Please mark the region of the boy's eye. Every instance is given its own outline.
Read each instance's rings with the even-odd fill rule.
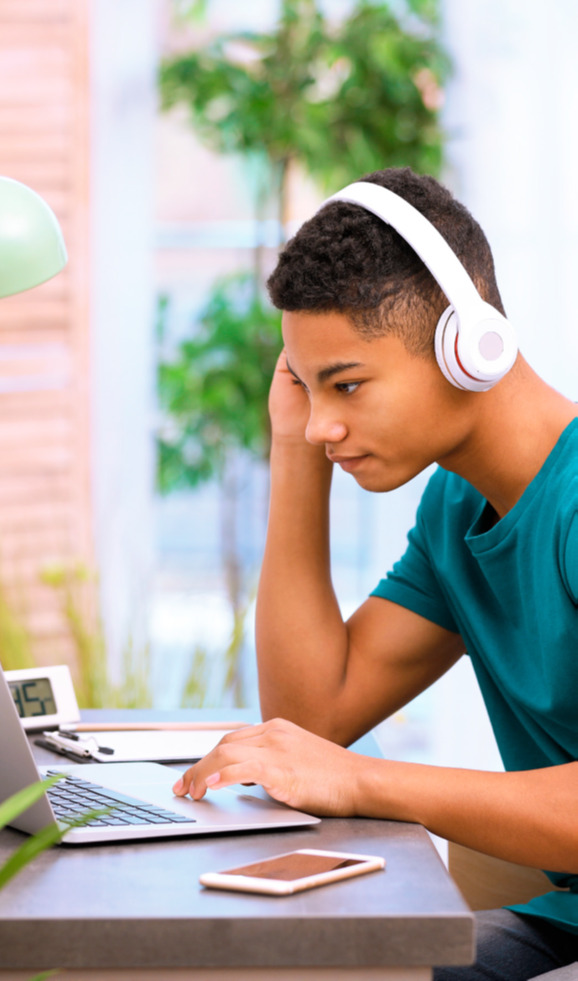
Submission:
[[[352,394],[359,388],[360,382],[342,382],[336,384],[337,390],[347,395]]]

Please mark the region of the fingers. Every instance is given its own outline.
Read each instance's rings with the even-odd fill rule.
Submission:
[[[247,756],[247,751],[253,747],[257,748],[262,737],[275,726],[275,722],[266,722],[258,725],[245,727],[228,733],[208,755],[187,770],[175,784],[172,789],[177,796],[184,796],[188,794],[195,799],[200,799],[208,788],[218,788],[237,783],[245,783],[250,784],[259,782],[256,762],[253,755]],[[234,769],[234,765],[240,757],[246,760],[245,766],[253,768],[245,776],[243,772]]]
[[[224,762],[217,770],[217,761],[211,762],[204,760],[189,769],[172,789],[177,796],[190,795],[193,800],[201,800],[208,789],[221,789],[236,784],[249,785],[260,784],[271,793],[271,772],[266,776],[260,759],[253,756],[239,761]],[[271,794],[281,800],[282,796]]]
[[[266,785],[267,781],[263,773],[260,761],[253,759],[228,764],[206,775],[198,773],[191,789],[191,797],[196,800],[201,799],[204,795],[207,789],[218,790],[234,785],[243,784],[257,784]]]
[[[262,786],[270,796],[281,802],[296,808],[314,813],[342,816],[355,813],[355,783],[353,771],[353,756],[346,750],[285,720],[276,719],[227,734],[209,754],[186,772],[173,788],[176,795],[183,796],[189,794],[195,800],[200,800],[208,789],[219,789],[236,784],[256,783]]]

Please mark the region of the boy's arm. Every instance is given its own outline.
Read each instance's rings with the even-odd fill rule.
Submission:
[[[575,817],[578,806],[578,761],[536,770],[505,773],[477,771],[399,762],[361,756],[283,720],[276,719],[228,734],[212,752],[184,774],[174,792],[200,799],[208,788],[217,789],[239,783],[259,783],[277,800],[302,810],[324,816],[362,816],[420,823],[439,836],[506,860],[548,870],[578,874],[578,828]]]
[[[360,816],[418,822],[436,834],[506,860],[552,870],[578,873],[578,833],[575,816],[578,805],[578,763],[514,773],[492,773],[374,759],[345,750],[344,746],[433,681],[459,657],[463,647],[459,637],[397,605],[376,596],[367,600],[346,625],[343,621],[330,583],[328,511],[331,468],[322,451],[302,440],[308,412],[306,395],[292,383],[282,360],[272,393],[274,434],[271,520],[258,604],[258,641],[263,715],[283,715],[302,724],[277,718],[228,734],[211,753],[181,776],[174,792],[200,799],[209,787],[215,789],[238,783],[259,783],[277,800],[302,810],[329,816]],[[277,414],[282,402],[293,398],[294,410]],[[293,432],[288,424],[302,414]]]
[[[464,650],[460,637],[405,609],[382,598],[370,597],[345,624],[332,587],[329,548],[329,499],[332,467],[322,447],[309,445],[304,437],[309,411],[308,396],[287,369],[283,354],[279,361],[270,396],[273,442],[271,458],[271,501],[268,534],[258,595],[256,633],[261,704],[264,719],[280,715],[345,746],[418,694],[449,668]]]

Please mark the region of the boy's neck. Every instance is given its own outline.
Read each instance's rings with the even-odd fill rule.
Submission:
[[[441,462],[443,466],[468,480],[489,502],[500,519],[512,508],[538,473],[564,430],[578,414],[578,406],[545,383],[520,357],[515,369],[489,393],[483,393],[478,398],[485,399],[476,415],[467,444],[454,461]]]

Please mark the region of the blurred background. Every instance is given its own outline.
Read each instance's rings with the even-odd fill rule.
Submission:
[[[37,664],[69,663],[81,705],[173,706],[257,706],[253,628],[254,602],[267,518],[267,388],[280,342],[279,314],[267,304],[263,283],[283,243],[331,192],[374,168],[408,165],[441,178],[476,215],[492,244],[505,307],[520,331],[522,352],[550,383],[575,398],[577,346],[573,275],[578,249],[578,195],[575,179],[578,6],[571,0],[501,0],[121,0],[0,0],[0,173],[30,185],[45,198],[60,219],[70,258],[65,271],[41,287],[0,301],[0,659],[5,669]],[[369,495],[339,470],[333,489],[332,552],[336,589],[345,614],[359,604],[401,553],[428,473],[390,495]],[[464,657],[449,675],[377,731],[385,752],[404,759],[493,768],[501,765],[468,661]]]

